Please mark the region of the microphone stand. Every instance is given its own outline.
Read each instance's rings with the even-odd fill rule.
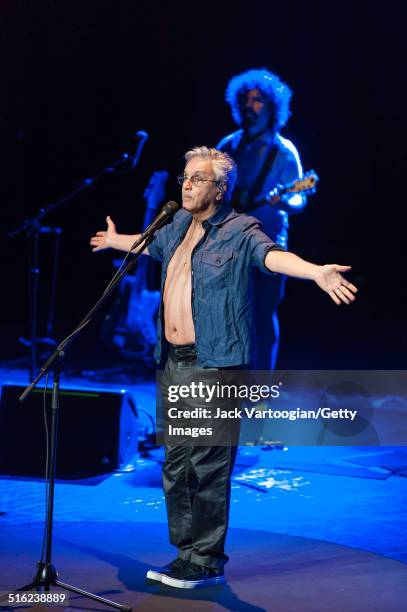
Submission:
[[[49,592],[50,586],[56,586],[125,612],[131,611],[131,607],[117,603],[61,581],[51,559],[52,545],[54,493],[57,447],[58,419],[59,407],[61,362],[67,348],[92,319],[94,315],[100,308],[121,280],[135,265],[139,257],[151,241],[158,226],[147,231],[146,230],[133,245],[127,254],[120,269],[116,273],[99,299],[71,333],[61,342],[41,368],[37,376],[19,397],[19,401],[24,401],[43,377],[52,369],[53,372],[52,411],[51,423],[50,460],[47,466],[46,480],[49,484],[49,492],[47,502],[45,532],[46,536],[45,545],[45,563],[42,558],[37,564],[37,571],[31,583],[16,589],[18,591],[26,591],[36,589],[42,589]],[[140,247],[136,254],[132,254],[133,249]]]
[[[55,202],[51,203],[48,207],[40,209],[36,216],[29,220],[27,220],[21,225],[8,233],[8,238],[14,238],[25,232],[31,240],[32,246],[31,250],[30,273],[30,340],[23,343],[30,346],[29,377],[32,382],[37,372],[37,344],[42,340],[38,338],[38,303],[39,281],[40,270],[39,265],[39,237],[42,232],[41,223],[42,219],[55,210],[68,203],[81,193],[86,190],[92,187],[106,175],[119,171],[126,172],[131,172],[136,166],[140,158],[142,147],[146,139],[144,136],[145,132],[138,132],[139,142],[135,155],[130,155],[126,153],[112,164],[104,168],[94,176],[83,180],[71,191],[63,196]]]

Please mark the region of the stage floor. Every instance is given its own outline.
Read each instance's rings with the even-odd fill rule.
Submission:
[[[404,608],[407,595],[407,479],[405,475],[406,456],[403,448],[290,447],[287,451],[241,450],[233,476],[230,525],[227,547],[231,560],[226,567],[227,585],[190,593],[146,582],[145,574],[150,565],[165,563],[176,556],[168,542],[164,501],[160,476],[163,451],[159,448],[137,459],[134,472],[118,473],[73,481],[59,480],[56,485],[53,559],[62,580],[131,606],[136,610],[226,610],[255,612],[322,611],[371,611],[392,612]],[[2,475],[0,479],[0,591],[12,589],[31,580],[41,553],[45,500],[45,488],[42,479]],[[143,410],[151,411],[154,400],[154,383],[140,382],[131,388]],[[72,595],[69,610],[103,610],[103,606]]]
[[[162,523],[142,522],[136,524],[112,522],[106,517],[105,521],[56,522],[54,560],[62,580],[123,604],[131,605],[135,611],[222,611],[273,612],[324,611],[329,610],[340,612],[393,612],[404,608],[407,595],[407,565],[378,555],[326,542],[254,529],[230,528],[227,548],[232,558],[226,569],[227,583],[216,587],[186,592],[145,580],[145,574],[150,565],[163,564],[174,555],[167,542],[166,526]],[[1,538],[1,589],[8,589],[30,582],[41,547],[42,527],[39,523],[3,527]],[[105,606],[71,595],[69,610],[107,610]]]

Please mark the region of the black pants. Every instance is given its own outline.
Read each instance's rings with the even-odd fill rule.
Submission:
[[[198,446],[192,445],[167,445],[165,451],[165,462],[163,468],[163,484],[167,508],[170,542],[178,548],[178,556],[201,566],[220,569],[229,559],[223,551],[228,527],[230,500],[231,477],[237,450],[237,446]],[[186,379],[192,374],[198,379],[200,369],[196,364],[196,353],[194,345],[185,345],[181,347],[171,347],[163,376],[173,384],[184,384]]]

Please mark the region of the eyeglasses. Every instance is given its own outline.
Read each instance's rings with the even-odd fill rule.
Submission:
[[[200,187],[202,183],[207,182],[219,183],[218,182],[217,180],[206,179],[201,177],[197,175],[190,176],[186,175],[181,175],[177,177],[178,184],[182,186],[185,182],[189,180],[194,187]]]

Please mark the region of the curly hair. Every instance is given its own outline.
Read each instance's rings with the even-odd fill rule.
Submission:
[[[291,89],[274,74],[265,68],[260,69],[252,69],[232,77],[227,86],[225,94],[225,99],[231,108],[233,118],[238,125],[241,125],[242,121],[239,105],[242,96],[252,89],[259,89],[275,109],[272,114],[273,126],[275,130],[281,129],[286,123],[290,115],[289,107],[292,94]]]
[[[187,152],[184,157],[187,162],[196,157],[211,161],[215,176],[224,194],[223,200],[228,201],[230,200],[237,178],[237,167],[234,161],[226,152],[220,151],[214,148],[209,148],[205,146],[197,146],[188,151]]]

